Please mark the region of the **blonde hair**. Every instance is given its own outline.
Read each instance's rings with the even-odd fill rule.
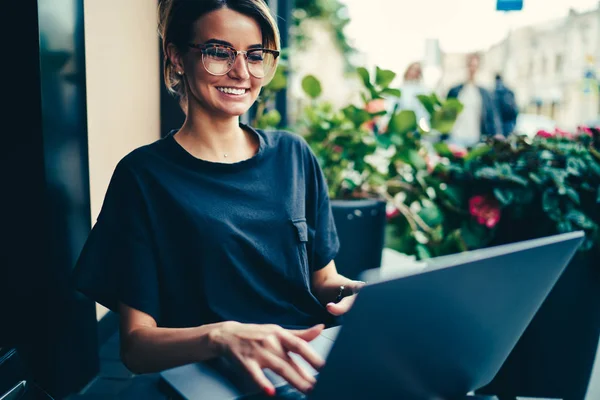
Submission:
[[[177,74],[168,55],[167,46],[172,43],[182,55],[188,51],[188,43],[193,32],[194,24],[199,18],[208,13],[223,8],[228,8],[252,18],[259,24],[262,34],[263,46],[280,51],[280,34],[276,21],[264,0],[161,0],[158,7],[158,31],[162,41],[163,56],[164,82],[168,91],[177,96],[182,104],[187,96],[184,77]],[[273,76],[264,77],[267,83]]]
[[[404,81],[406,81],[410,72],[413,68],[418,66],[419,68],[419,74],[418,79],[422,79],[422,69],[421,62],[420,62],[416,61],[418,62],[413,62],[410,64],[409,64],[404,73],[403,77]]]

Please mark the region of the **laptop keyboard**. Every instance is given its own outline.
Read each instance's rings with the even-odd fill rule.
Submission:
[[[277,388],[275,396],[269,396],[265,393],[261,392],[245,396],[239,398],[239,400],[271,400],[275,399],[286,400],[303,400],[307,399],[306,395],[296,389],[290,385],[285,385]]]

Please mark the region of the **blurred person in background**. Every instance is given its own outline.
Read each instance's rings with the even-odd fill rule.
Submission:
[[[428,95],[431,91],[427,89],[423,82],[422,67],[421,62],[412,62],[407,68],[403,76],[403,83],[400,88],[401,92],[401,97],[397,100],[398,110],[410,110],[414,111],[419,122],[423,121],[429,122],[429,114],[417,97],[419,95]]]
[[[489,91],[477,84],[476,77],[480,64],[480,56],[476,53],[472,53],[467,56],[467,81],[450,89],[447,98],[457,98],[464,106],[463,111],[459,114],[447,142],[466,147],[470,147],[476,144],[486,137],[501,135],[502,131],[501,123],[493,96]]]
[[[506,86],[499,72],[495,77],[495,83],[494,98],[501,122],[503,136],[507,136],[512,133],[515,127],[518,114],[518,109],[515,98],[514,92]]]

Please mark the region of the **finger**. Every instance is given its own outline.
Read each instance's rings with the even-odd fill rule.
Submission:
[[[356,295],[352,295],[344,298],[338,303],[328,303],[326,307],[329,313],[335,316],[339,316],[344,314],[349,311],[355,299]]]
[[[308,343],[304,340],[284,331],[281,336],[281,342],[285,349],[292,352],[297,354],[307,361],[314,369],[319,370],[324,366],[325,362]]]
[[[352,288],[353,294],[354,294],[358,293],[366,284],[366,282],[360,281],[353,281],[350,286],[351,290]]]
[[[275,388],[269,380],[264,374],[259,364],[254,360],[248,360],[242,363],[254,381],[257,383],[261,390],[265,391],[269,395],[273,397],[276,391]]]
[[[300,330],[287,330],[287,331],[300,338],[308,342],[312,341],[313,340],[320,335],[324,328],[324,324],[320,324],[312,327],[308,329]]]
[[[302,377],[313,386],[316,382],[316,381],[315,377],[301,366],[287,353],[286,352],[283,356],[284,360],[290,364],[296,371]]]
[[[312,389],[313,385],[299,374],[284,358],[269,352],[265,352],[262,356],[262,363],[264,368],[268,368],[280,376],[301,392],[306,393]]]

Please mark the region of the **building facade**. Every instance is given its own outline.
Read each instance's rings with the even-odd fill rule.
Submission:
[[[565,129],[573,129],[578,125],[597,118],[600,114],[600,102],[598,92],[600,65],[600,2],[598,8],[589,12],[578,13],[572,10],[563,18],[541,24],[515,29],[502,41],[481,52],[482,58],[481,70],[479,76],[481,83],[489,88],[493,87],[495,73],[501,73],[507,85],[514,90],[521,112],[544,115],[557,121],[558,125]],[[450,87],[463,80],[466,75],[465,64],[465,54],[453,54],[443,54],[443,73],[440,90],[443,94]]]

